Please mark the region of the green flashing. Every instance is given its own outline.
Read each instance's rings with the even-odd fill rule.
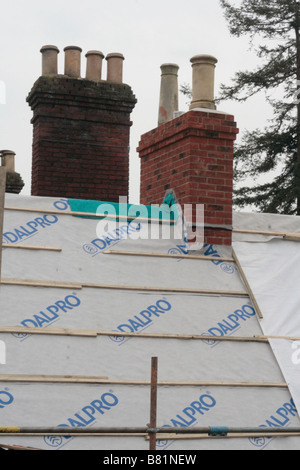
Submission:
[[[103,217],[108,218],[110,215],[112,219],[122,221],[122,219],[133,220],[138,217],[146,221],[151,220],[165,222],[172,224],[176,223],[179,215],[177,208],[172,195],[168,195],[161,206],[154,206],[156,205],[149,206],[121,203],[116,203],[110,202],[89,200],[71,199],[68,200],[72,212],[88,213],[88,216],[77,216],[80,217],[94,219],[99,219],[99,215],[103,213]],[[94,217],[89,214],[95,214],[95,217]]]

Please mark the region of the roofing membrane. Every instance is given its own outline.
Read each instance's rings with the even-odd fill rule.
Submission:
[[[70,216],[69,200],[6,195],[6,206],[26,210],[5,210],[0,298],[1,325],[47,330],[55,334],[34,334],[24,331],[0,333],[0,343],[5,345],[5,364],[0,364],[0,426],[57,426],[89,428],[102,427],[145,427],[149,421],[151,356],[158,357],[158,396],[157,425],[169,427],[221,426],[242,427],[295,427],[300,425],[297,409],[299,387],[294,379],[299,367],[293,341],[277,340],[273,343],[252,341],[229,341],[234,338],[252,338],[258,335],[300,335],[294,331],[298,291],[294,288],[288,294],[294,300],[286,307],[283,282],[288,278],[289,260],[297,255],[297,242],[281,241],[270,237],[236,234],[234,246],[263,312],[264,320],[259,320],[235,263],[224,261],[221,257],[232,255],[228,248],[207,245],[198,253],[214,259],[200,260],[169,257],[141,256],[145,252],[182,255],[188,253],[185,240],[173,238],[153,240],[142,236],[150,227],[146,221],[117,222],[113,225],[94,219]],[[149,443],[144,436],[93,437],[29,436],[0,436],[0,443],[27,446],[49,450],[94,449],[149,449]],[[218,449],[297,449],[300,445],[300,437],[198,438],[166,436],[157,442],[157,450]],[[278,218],[263,218],[255,215],[256,228],[275,229]],[[6,244],[17,247],[29,245],[58,248],[62,251],[10,249]],[[235,228],[248,228],[249,217],[239,214],[235,216]],[[294,226],[295,218],[287,218],[283,225],[287,231],[300,232],[300,225]],[[170,338],[170,334],[205,336],[205,340]],[[279,316],[292,320],[288,329],[278,320]],[[30,285],[17,285],[19,279],[35,281]],[[120,333],[137,333],[137,337],[123,337]],[[293,276],[297,276],[297,263],[292,265]],[[123,255],[120,251],[134,252],[138,255]],[[162,333],[165,337],[144,337]],[[278,352],[284,343],[285,352]],[[228,341],[216,341],[221,336]],[[293,368],[289,373],[289,358]],[[283,290],[278,291],[278,281]]]

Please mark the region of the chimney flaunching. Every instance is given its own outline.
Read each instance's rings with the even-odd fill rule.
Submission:
[[[101,80],[103,53],[94,49],[86,53],[86,78],[81,78],[81,48],[76,46],[64,47],[65,57],[64,74],[57,74],[56,69],[58,49],[54,46],[44,46],[42,50],[43,74],[35,83],[27,98],[28,103],[33,111],[33,129],[32,184],[32,195],[40,196],[63,197],[111,201],[118,202],[120,196],[128,197],[129,175],[129,136],[131,124],[130,115],[136,103],[136,99],[130,87],[122,82],[122,69],[120,65],[124,59],[123,54],[117,54],[117,63],[111,65],[112,70],[110,81]]]
[[[206,55],[198,55],[191,59],[193,70],[193,97],[190,110],[143,135],[140,141],[138,150],[141,161],[141,188],[140,195],[142,204],[160,204],[165,196],[167,188],[174,190],[179,203],[183,206],[187,204],[193,205],[193,222],[196,223],[196,205],[204,205],[204,242],[208,244],[225,245],[231,245],[232,225],[233,162],[233,145],[238,132],[234,118],[231,114],[215,110],[214,95],[214,72],[217,61],[214,57]]]

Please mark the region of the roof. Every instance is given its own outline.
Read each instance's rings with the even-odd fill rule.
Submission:
[[[112,226],[95,219],[71,216],[68,200],[12,195],[6,194],[6,207],[21,209],[5,211],[0,299],[1,323],[0,344],[5,345],[6,361],[0,367],[0,409],[1,425],[22,427],[59,426],[87,429],[98,427],[145,427],[149,421],[149,393],[151,357],[158,357],[158,396],[157,425],[169,427],[217,426],[248,427],[295,427],[300,425],[296,405],[300,406],[299,356],[295,340],[259,340],[255,337],[265,335],[300,337],[298,317],[299,297],[296,281],[299,277],[299,246],[297,242],[256,234],[234,233],[234,248],[264,318],[259,319],[236,264],[222,259],[231,256],[229,247],[204,246],[201,252],[207,259],[189,259],[178,256],[187,254],[184,240],[147,238],[150,223],[118,221]],[[0,444],[25,446],[49,450],[94,449],[149,449],[145,436],[67,437],[1,436]],[[218,449],[299,449],[300,437],[254,438],[182,438],[166,436],[156,443],[159,450]],[[246,230],[300,232],[300,222],[294,217],[234,214],[234,228]],[[42,250],[9,249],[5,243],[18,247],[29,245],[47,248]],[[26,332],[17,328],[4,330],[6,326],[34,328]],[[144,256],[145,253],[175,255],[166,257]],[[120,336],[121,332],[138,334],[133,337]],[[170,334],[190,337],[171,338]]]

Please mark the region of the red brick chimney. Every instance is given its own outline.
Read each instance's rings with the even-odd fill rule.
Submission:
[[[29,94],[27,100],[33,112],[32,122],[33,126],[32,191],[32,195],[102,200],[118,202],[120,196],[128,196],[129,172],[129,149],[130,115],[137,101],[130,87],[122,82],[122,69],[124,57],[120,54],[111,54],[107,55],[109,74],[107,80],[101,80],[102,62],[104,55],[99,51],[89,51],[86,55],[87,59],[86,78],[81,78],[81,48],[74,46],[65,47],[65,64],[64,75],[57,75],[57,58],[59,51],[56,46],[45,46],[41,49],[42,57],[42,76],[37,80]]]
[[[233,116],[224,112],[216,111],[214,100],[214,72],[217,61],[213,56],[199,55],[191,59],[193,66],[193,95],[190,111],[159,126],[141,137],[138,150],[141,160],[141,204],[160,204],[168,191],[174,190],[179,203],[183,206],[187,204],[192,204],[194,208],[198,204],[204,205],[205,228],[204,243],[223,245],[231,245],[232,227],[233,160],[233,145],[238,132]]]

